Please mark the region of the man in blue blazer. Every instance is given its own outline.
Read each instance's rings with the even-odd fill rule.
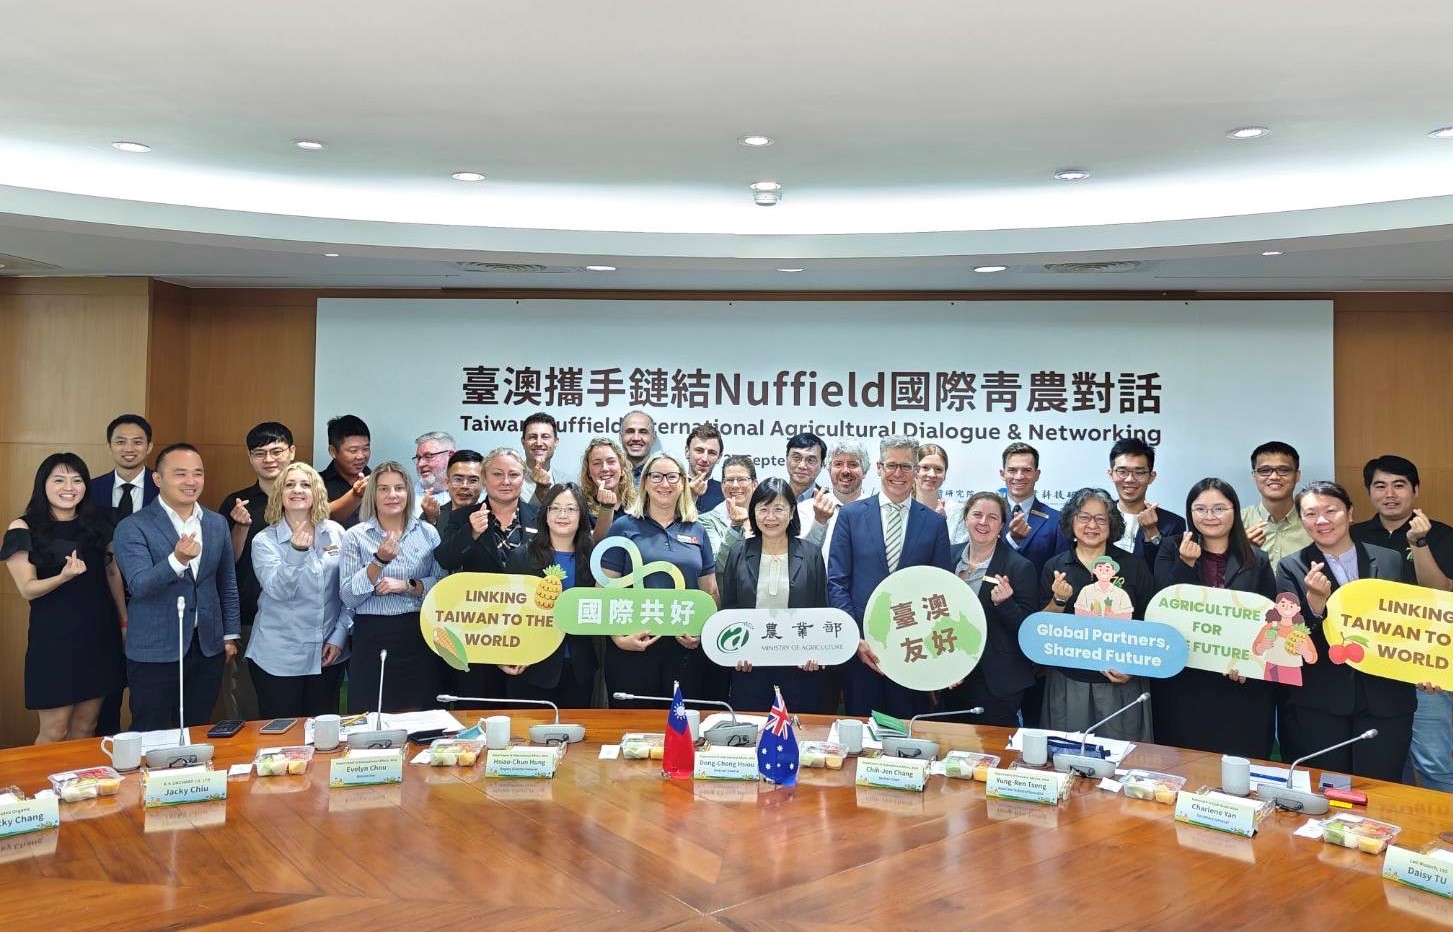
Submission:
[[[94,507],[102,514],[110,514],[117,521],[134,513],[157,498],[158,488],[151,474],[146,468],[146,458],[152,450],[152,428],[145,418],[136,414],[122,414],[111,421],[107,428],[107,444],[115,465],[115,470],[93,477],[88,491]]]
[[[1034,566],[1036,578],[1049,558],[1059,552],[1057,541],[1059,512],[1036,498],[1036,486],[1041,474],[1038,451],[1029,444],[1017,441],[1008,445],[1002,454],[1000,475],[1005,484],[1003,491],[1009,504],[1010,517],[1005,529],[1005,541]]]
[[[240,613],[234,559],[228,527],[222,516],[203,507],[198,500],[205,482],[201,455],[189,444],[174,444],[163,449],[156,459],[157,500],[119,523],[113,540],[117,563],[129,589],[127,655],[133,729],[145,731],[176,726],[179,639],[185,676],[183,725],[197,725],[209,722],[218,697],[225,663],[234,659],[240,634]],[[179,620],[178,602],[184,606]]]
[[[864,612],[873,591],[890,573],[909,566],[930,565],[952,572],[947,524],[943,516],[913,499],[912,492],[917,459],[916,444],[905,437],[890,437],[881,442],[879,463],[880,493],[841,507],[830,546],[828,573],[828,603],[852,615],[860,630],[859,653],[844,665],[844,698],[847,714],[861,717],[876,710],[904,718],[924,709],[926,696],[889,681],[878,669],[876,656],[862,635]]]

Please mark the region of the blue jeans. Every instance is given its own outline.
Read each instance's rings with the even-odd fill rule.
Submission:
[[[1413,722],[1412,741],[1404,773],[1404,783],[1413,783],[1415,772],[1422,787],[1453,793],[1453,696],[1448,693],[1425,693],[1420,690],[1417,694],[1417,708]]]

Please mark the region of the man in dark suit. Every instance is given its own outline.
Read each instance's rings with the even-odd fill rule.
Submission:
[[[152,450],[152,427],[141,414],[120,414],[108,424],[106,433],[108,448],[115,465],[115,470],[94,477],[90,483],[89,498],[100,513],[109,514],[116,523],[157,499],[158,488],[146,466],[146,458]],[[123,689],[103,699],[97,722],[97,735],[113,735],[121,731],[120,714],[124,690],[124,682]]]
[[[878,669],[876,656],[862,635],[864,614],[872,592],[889,574],[907,566],[931,565],[952,572],[947,524],[943,516],[916,501],[912,496],[917,444],[901,436],[882,440],[877,468],[880,481],[880,493],[840,508],[830,547],[828,571],[828,604],[845,611],[857,622],[860,633],[859,653],[844,667],[844,700],[847,713],[856,716],[869,715],[874,709],[898,716],[910,716],[926,707],[926,696],[889,681]]]
[[[1015,442],[1008,445],[1002,454],[1000,476],[1005,484],[1004,491],[1009,507],[1009,518],[1004,537],[1005,541],[1034,567],[1036,579],[1046,561],[1057,552],[1058,511],[1039,500],[1036,495],[1036,484],[1041,475],[1038,450],[1026,443]]]
[[[1127,437],[1116,442],[1111,448],[1109,476],[1117,492],[1117,506],[1126,518],[1126,536],[1113,544],[1145,561],[1147,570],[1153,575],[1157,553],[1163,540],[1178,540],[1186,528],[1184,518],[1145,499],[1147,491],[1155,479],[1155,448],[1139,438]]]
[[[201,455],[189,444],[174,444],[163,449],[157,458],[155,476],[160,492],[156,501],[119,523],[114,538],[115,558],[129,589],[127,654],[133,728],[144,731],[175,727],[179,651],[185,672],[183,725],[209,723],[219,694],[224,665],[235,657],[240,629],[239,603],[231,538],[224,518],[198,504],[205,477]]]
[[[1347,491],[1334,482],[1314,481],[1296,495],[1296,507],[1313,541],[1311,545],[1282,559],[1276,573],[1278,591],[1295,593],[1300,601],[1302,618],[1317,650],[1318,662],[1302,666],[1303,686],[1287,688],[1277,721],[1283,759],[1292,760],[1376,728],[1379,735],[1319,757],[1319,767],[1394,782],[1401,779],[1408,754],[1417,700],[1414,685],[1363,673],[1345,664],[1331,663],[1322,623],[1331,594],[1343,584],[1360,579],[1403,580],[1400,554],[1382,547],[1354,542],[1350,532],[1352,505]]]

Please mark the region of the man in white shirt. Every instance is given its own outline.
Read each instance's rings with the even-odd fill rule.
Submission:
[[[559,425],[554,417],[544,412],[536,412],[526,418],[522,425],[522,448],[525,455],[525,477],[521,494],[522,500],[538,505],[540,495],[556,483],[552,471],[552,461],[559,444]]]
[[[802,528],[801,537],[820,547],[825,563],[829,556],[832,533],[835,527],[839,508],[872,494],[864,487],[864,478],[871,463],[870,456],[864,445],[856,441],[840,440],[834,444],[829,453],[827,468],[831,483],[831,493],[817,493],[811,503],[805,502],[799,506],[799,518]]]

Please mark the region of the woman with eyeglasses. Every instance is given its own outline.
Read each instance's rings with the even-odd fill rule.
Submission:
[[[642,493],[630,504],[627,514],[610,525],[609,536],[625,536],[638,546],[643,565],[658,561],[667,561],[682,572],[686,588],[696,588],[718,599],[715,561],[706,532],[698,517],[681,461],[660,451],[650,456],[642,466]],[[611,636],[605,652],[604,669],[608,695],[618,691],[646,695],[670,695],[673,682],[680,681],[684,695],[700,695],[699,640],[696,636],[666,637],[643,631],[630,636]],[[600,561],[605,576],[617,579],[632,570],[627,553],[618,547],[603,554]],[[654,572],[633,584],[639,588],[674,588],[674,581],[666,573]],[[611,700],[612,707],[657,707],[654,703],[637,704],[630,700]]]
[[[580,475],[580,487],[587,501],[589,522],[593,540],[597,543],[605,538],[615,520],[625,515],[627,509],[636,497],[632,471],[627,467],[626,452],[614,438],[599,436],[591,440],[583,456]]]
[[[588,525],[586,499],[578,485],[570,483],[550,487],[541,493],[537,532],[527,546],[514,549],[510,556],[507,572],[545,577],[547,569],[561,581],[562,590],[596,585],[591,570],[591,554],[593,543]],[[566,635],[559,647],[546,659],[532,664],[500,667],[505,676],[506,698],[548,700],[563,708],[590,708],[597,665],[594,639],[586,636]]]
[[[720,575],[721,609],[786,609],[826,607],[826,567],[818,547],[799,537],[800,527],[797,504],[787,481],[773,476],[756,487],[746,508],[752,536],[737,541],[731,548]],[[735,709],[766,711],[774,704],[774,686],[780,687],[788,710],[804,713],[819,713],[819,689],[814,675],[819,669],[816,661],[797,667],[757,667],[745,662],[737,664],[730,677],[730,701]]]
[[[1159,743],[1266,760],[1272,751],[1275,710],[1274,685],[1259,679],[1248,680],[1229,663],[1226,673],[1187,668],[1172,678],[1152,681],[1156,736]],[[1167,541],[1158,553],[1155,574],[1157,590],[1180,583],[1260,594],[1268,599],[1275,598],[1275,579],[1266,555],[1251,544],[1242,520],[1239,500],[1233,486],[1218,478],[1204,478],[1189,489],[1186,507],[1192,526],[1177,540]],[[1244,623],[1259,627],[1260,621]]]
[[[1120,551],[1118,560],[1106,553],[1111,543],[1125,536],[1125,518],[1107,490],[1084,487],[1073,494],[1060,513],[1060,533],[1071,540],[1071,547],[1046,561],[1040,580],[1041,601],[1045,612],[1096,615],[1126,619],[1141,618],[1154,593],[1154,583],[1145,562]],[[1148,689],[1145,678],[1127,675],[1112,669],[1095,671],[1056,667],[1046,671],[1042,724],[1044,728],[1079,732],[1124,706]],[[1154,741],[1151,709],[1145,702],[1101,726],[1097,733],[1102,737],[1133,741]]]

